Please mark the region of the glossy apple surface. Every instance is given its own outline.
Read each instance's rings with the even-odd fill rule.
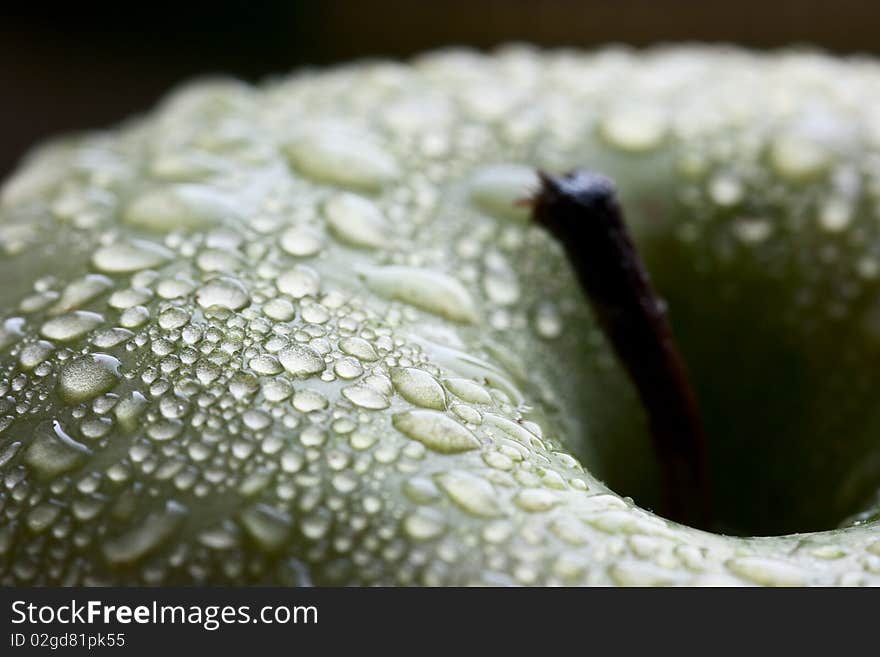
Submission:
[[[880,214],[880,69],[873,60],[840,60],[809,53],[755,54],[704,48],[545,53],[514,47],[490,56],[461,52],[434,53],[407,64],[376,62],[278,79],[256,88],[225,80],[200,81],[171,94],[156,111],[110,131],[62,139],[37,150],[3,188],[0,209],[0,580],[5,584],[738,584],[874,584],[880,582],[880,529],[871,522],[833,529],[869,501],[880,483],[880,405],[876,403],[880,349]],[[536,168],[562,172],[576,166],[601,171],[616,179],[634,235],[663,297],[698,391],[711,446],[716,531],[685,528],[651,513],[660,497],[656,467],[638,402],[597,328],[559,247],[514,203],[534,190]]]

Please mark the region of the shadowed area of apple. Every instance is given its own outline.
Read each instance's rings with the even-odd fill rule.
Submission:
[[[668,303],[669,317],[696,391],[708,441],[713,519],[703,528],[735,535],[773,535],[826,530],[848,523],[852,515],[867,508],[880,485],[880,415],[874,397],[878,382],[877,296],[869,289],[854,292],[834,285],[836,271],[845,265],[845,251],[836,258],[826,257],[830,248],[846,249],[842,241],[804,230],[797,251],[789,250],[792,244],[767,240],[766,248],[744,247],[718,237],[713,243],[682,239],[672,230],[665,230],[664,218],[689,210],[680,204],[665,208],[643,198],[627,198],[626,185],[618,185],[630,223],[635,225],[636,240],[658,292]],[[593,415],[593,431],[610,439],[600,444],[602,477],[617,492],[632,496],[638,504],[662,513],[663,490],[655,465],[647,466],[634,456],[633,449],[649,449],[644,417],[634,418],[634,406],[599,401],[602,408]],[[631,436],[634,431],[643,435],[639,444]],[[773,208],[760,208],[772,218]],[[620,394],[612,385],[608,394]]]

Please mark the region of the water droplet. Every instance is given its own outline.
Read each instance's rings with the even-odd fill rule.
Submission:
[[[403,522],[403,527],[404,531],[409,538],[418,541],[424,541],[436,538],[444,532],[446,526],[442,515],[434,509],[423,508],[407,515]]]
[[[548,302],[539,305],[535,316],[535,329],[538,335],[543,338],[549,340],[555,339],[561,335],[563,328],[563,323],[559,312],[555,304]]]
[[[113,388],[120,380],[118,369],[121,361],[111,356],[102,354],[90,354],[85,356],[77,357],[64,364],[59,374],[58,383],[60,397],[71,403],[77,403],[91,399]]]
[[[239,310],[250,304],[250,296],[244,285],[236,279],[228,276],[223,276],[211,280],[196,291],[196,301],[202,308],[209,308],[213,306],[218,306],[234,310]]]
[[[60,508],[54,504],[48,503],[43,503],[33,508],[28,514],[26,522],[29,529],[35,533],[41,533],[50,527],[55,521],[60,513]]]
[[[534,488],[530,488],[520,491],[513,499],[514,503],[520,508],[529,512],[543,512],[551,509],[558,504],[560,500],[557,495],[550,491]]]
[[[316,296],[320,288],[320,278],[317,272],[309,267],[299,265],[282,273],[276,278],[276,285],[279,291],[292,297],[298,299],[308,296]]]
[[[391,379],[394,386],[402,397],[411,403],[417,406],[439,410],[446,410],[446,400],[444,391],[436,379],[423,370],[415,368],[394,368],[391,373]]]
[[[265,552],[275,552],[284,547],[290,534],[291,522],[289,517],[284,513],[264,504],[259,504],[243,511],[239,517],[246,531]]]
[[[609,145],[623,151],[633,153],[644,153],[655,149],[661,145],[666,135],[667,127],[666,119],[660,112],[647,108],[627,108],[613,111],[599,123],[599,133]]]
[[[301,412],[306,413],[322,410],[328,407],[329,403],[325,396],[316,391],[304,389],[295,391],[293,402],[293,406]]]
[[[378,360],[379,357],[372,345],[364,339],[356,337],[347,337],[339,341],[339,348],[342,352],[355,357],[362,361],[372,362]]]
[[[309,346],[297,344],[294,344],[282,350],[278,355],[279,360],[284,369],[295,376],[305,378],[309,377],[324,371],[326,365],[324,359],[319,353]]]
[[[123,221],[136,227],[159,231],[202,228],[221,221],[240,218],[240,214],[233,205],[208,186],[189,184],[179,184],[160,187],[146,191],[133,199],[123,212]]]
[[[516,203],[532,196],[539,188],[538,178],[534,168],[517,164],[497,164],[479,169],[473,176],[470,183],[470,195],[476,206],[491,215],[523,222],[528,220],[531,210],[528,206]]]
[[[780,176],[791,182],[804,182],[816,179],[824,174],[831,164],[830,154],[820,143],[802,136],[789,134],[781,134],[772,142],[770,153],[770,160],[773,167]]]
[[[712,178],[709,184],[709,196],[715,203],[721,206],[726,207],[732,206],[736,204],[742,199],[744,190],[742,184],[739,179],[729,174],[720,174]]]
[[[249,364],[250,368],[259,374],[268,375],[272,375],[280,373],[282,371],[282,367],[275,357],[267,354],[263,354],[250,359]]]
[[[49,479],[76,468],[83,464],[91,452],[86,446],[73,440],[62,428],[59,422],[53,421],[40,424],[35,431],[33,439],[26,451],[24,457],[25,462],[36,471],[39,476]]]
[[[334,373],[340,378],[346,380],[352,380],[360,377],[363,373],[363,369],[358,360],[350,357],[345,357],[336,361],[334,365]]]
[[[23,334],[23,329],[26,321],[22,318],[9,318],[4,321],[0,328],[0,349],[4,349],[15,343]]]
[[[112,287],[114,283],[106,276],[91,274],[69,284],[61,294],[60,298],[52,308],[51,312],[55,314],[66,313],[74,310],[97,297]]]
[[[287,300],[282,298],[275,298],[268,301],[263,305],[262,309],[265,315],[270,318],[279,321],[287,321],[291,319],[295,316],[295,310],[293,304]]]
[[[735,236],[744,243],[751,244],[755,244],[766,240],[771,234],[773,230],[773,226],[768,220],[755,218],[739,218],[733,222],[732,229]]]
[[[108,273],[130,273],[161,266],[172,258],[173,254],[165,248],[150,242],[139,240],[132,240],[125,242],[119,242],[99,248],[92,257],[92,263],[98,270]]]
[[[803,570],[793,564],[769,558],[755,556],[753,557],[740,557],[728,560],[725,565],[734,574],[757,584],[768,586],[802,586],[805,581]]]
[[[344,243],[361,248],[377,248],[386,245],[391,230],[388,223],[374,202],[361,196],[349,193],[341,193],[331,198],[325,205],[324,209],[328,225],[333,233]]]
[[[114,409],[114,414],[119,423],[125,430],[130,431],[134,430],[138,425],[138,419],[148,405],[146,398],[140,392],[134,391],[118,402]]]
[[[172,501],[167,503],[164,510],[151,512],[140,522],[123,534],[113,537],[104,539],[101,543],[101,550],[108,563],[113,566],[120,566],[135,563],[146,556],[158,550],[167,541],[171,538],[184,521],[187,512],[184,506]]]
[[[344,187],[376,191],[399,176],[399,169],[395,160],[389,153],[378,146],[369,138],[348,130],[315,129],[308,134],[288,145],[285,150],[291,164],[305,175],[315,179]]]
[[[609,575],[614,582],[620,586],[648,587],[667,586],[673,585],[680,579],[674,571],[649,562],[641,561],[624,560],[610,566],[608,570]]]
[[[502,515],[497,493],[489,482],[482,478],[464,471],[450,471],[436,474],[434,478],[438,485],[449,497],[452,502],[469,514],[480,517],[497,517]]]
[[[54,350],[54,345],[47,341],[42,340],[25,346],[22,350],[19,356],[19,361],[23,370],[27,371],[31,370],[38,365],[46,360]]]
[[[85,311],[76,311],[72,313],[48,320],[41,328],[41,334],[46,338],[63,342],[72,341],[80,338],[103,323],[103,317],[97,313]]]
[[[844,199],[832,197],[825,201],[819,209],[818,220],[821,227],[828,232],[835,233],[843,231],[850,225],[852,218],[852,208],[850,203]]]
[[[357,406],[371,410],[381,410],[387,408],[390,404],[389,400],[380,392],[370,385],[364,384],[356,384],[342,389],[342,393],[344,397]]]
[[[440,453],[450,454],[469,451],[480,447],[480,442],[473,433],[450,417],[440,412],[428,410],[415,410],[395,414],[392,418],[393,426],[402,433],[410,438],[420,442],[430,449]]]
[[[400,266],[385,266],[365,269],[363,273],[367,285],[375,292],[387,298],[403,302],[454,321],[474,324],[479,318],[476,305],[468,290],[456,279],[443,273],[423,269]]]
[[[169,330],[180,328],[187,324],[190,318],[189,313],[184,309],[177,307],[169,307],[162,311],[158,317],[158,324],[162,329]]]
[[[303,226],[297,226],[288,229],[280,236],[280,245],[283,251],[291,255],[299,257],[308,257],[313,256],[319,253],[323,245],[323,239],[321,235],[313,229]]]
[[[453,394],[459,398],[470,403],[487,405],[492,403],[492,398],[488,391],[477,383],[468,379],[456,378],[451,378],[444,381],[446,388]]]

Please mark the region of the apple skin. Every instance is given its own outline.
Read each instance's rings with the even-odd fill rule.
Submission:
[[[875,522],[831,530],[877,488],[879,414],[873,400],[880,329],[876,205],[880,149],[878,64],[807,53],[760,54],[704,47],[544,53],[518,46],[490,55],[448,50],[405,63],[370,62],[248,86],[231,80],[204,80],[175,91],[156,111],[113,130],[58,140],[35,151],[0,191],[0,475],[0,583],[8,584],[289,584],[844,585],[880,583],[880,530]],[[561,171],[584,166],[615,177],[636,239],[663,296],[699,392],[710,437],[719,531],[788,535],[741,538],[684,527],[651,513],[657,498],[657,472],[638,403],[593,320],[559,248],[514,202],[533,191],[535,168]]]

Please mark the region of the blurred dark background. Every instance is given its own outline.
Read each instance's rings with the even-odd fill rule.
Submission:
[[[181,80],[202,73],[223,72],[254,80],[305,65],[322,65],[365,56],[403,57],[438,46],[462,44],[483,48],[510,41],[527,41],[547,46],[572,45],[588,47],[613,41],[641,46],[670,41],[723,41],[764,48],[808,44],[841,53],[880,52],[880,2],[865,0],[592,0],[410,0],[232,1],[160,3],[135,1],[106,7],[77,2],[47,8],[39,3],[13,9],[0,9],[0,178],[5,177],[24,151],[45,136],[69,130],[105,126],[150,107],[163,92]]]

